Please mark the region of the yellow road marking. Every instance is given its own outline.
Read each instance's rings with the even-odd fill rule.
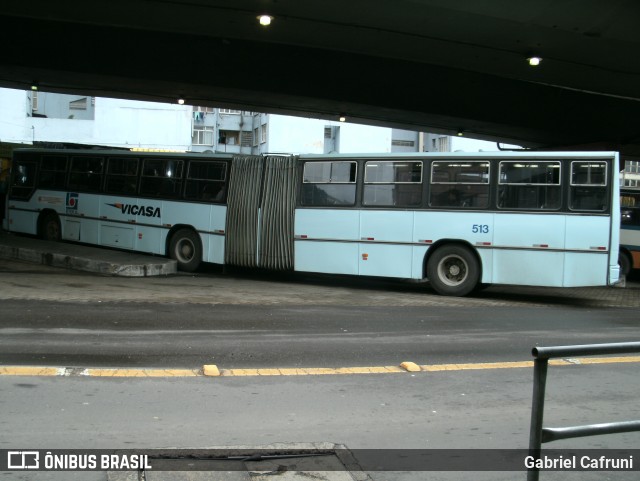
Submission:
[[[200,376],[201,374],[199,370],[180,369],[143,369],[91,368],[92,369],[87,369],[80,375],[84,375],[92,377],[191,377]]]
[[[31,366],[2,366],[0,369],[0,375],[13,376],[56,376],[63,375],[64,368],[47,367]]]
[[[196,377],[200,376],[217,377],[278,376],[344,375],[363,374],[379,374],[450,371],[528,368],[533,367],[533,361],[521,361],[517,362],[438,364],[421,365],[411,362],[404,362],[400,365],[396,366],[347,367],[335,368],[271,368],[249,369],[221,369],[215,365],[206,365],[201,369],[139,369],[117,368],[76,368],[33,366],[0,366],[0,376],[59,376],[118,377]],[[624,363],[640,363],[640,356],[627,356],[623,357],[610,357],[555,359],[550,360],[549,364],[553,366],[567,366]]]

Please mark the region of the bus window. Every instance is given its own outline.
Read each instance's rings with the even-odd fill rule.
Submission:
[[[182,167],[183,163],[181,160],[165,159],[148,159],[144,161],[140,189],[140,194],[154,197],[175,198],[180,195],[182,184]]]
[[[498,208],[542,210],[558,210],[561,206],[561,187],[560,182],[561,176],[560,162],[538,161],[504,161],[499,164]]]
[[[39,181],[39,187],[47,189],[64,189],[66,180],[67,160],[67,156],[57,155],[52,155],[50,156],[43,156],[42,158]]]
[[[185,198],[191,200],[195,200],[218,203],[224,203],[226,195],[226,170],[227,164],[223,162],[191,161],[188,168],[188,173],[186,183]]]
[[[607,162],[581,161],[571,162],[570,209],[575,210],[603,211],[608,208],[607,193]]]
[[[430,206],[435,207],[482,208],[488,207],[489,201],[489,162],[457,161],[436,161],[432,162],[430,193]]]
[[[36,162],[15,161],[13,168],[13,173],[10,198],[15,199],[25,200],[29,199],[34,191],[35,186],[36,166]]]
[[[126,158],[111,158],[108,160],[107,175],[105,190],[107,193],[120,194],[135,194],[137,189],[137,181],[138,175],[139,159],[135,158]]]
[[[384,206],[419,206],[422,201],[422,162],[394,161],[370,161],[365,163],[365,171],[363,205]]]
[[[357,163],[352,161],[337,161],[333,162],[308,162],[304,164],[302,192],[302,204],[306,206],[344,206],[355,205],[356,195],[356,179]]]
[[[101,157],[77,156],[72,158],[68,186],[68,190],[73,190],[89,192],[99,192],[103,171],[104,159]]]

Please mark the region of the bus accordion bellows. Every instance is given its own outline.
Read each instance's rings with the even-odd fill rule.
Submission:
[[[195,271],[202,262],[280,270],[427,280],[439,294],[463,296],[486,284],[502,284],[565,287],[612,285],[619,281],[618,259],[620,215],[617,152],[516,152],[331,155],[277,155],[177,154],[107,150],[59,150],[23,149],[15,151],[5,224],[7,231],[36,235],[49,240],[64,240],[165,255],[175,259],[182,270]]]

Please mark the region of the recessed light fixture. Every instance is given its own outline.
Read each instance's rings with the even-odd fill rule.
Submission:
[[[342,122],[346,122],[346,116],[341,114],[339,118],[339,121]]]
[[[269,26],[272,22],[274,18],[273,16],[265,14],[264,14],[257,17],[258,20],[261,26]]]
[[[177,103],[180,105],[182,105],[186,102],[185,101],[183,98],[179,98],[177,101]]]
[[[529,65],[534,67],[540,65],[541,61],[542,63],[542,58],[537,56],[532,56],[528,58],[527,59]]]
[[[464,133],[462,129],[459,129],[457,132],[457,136],[462,137],[464,136]]]

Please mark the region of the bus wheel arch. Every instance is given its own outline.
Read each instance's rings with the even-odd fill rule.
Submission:
[[[61,225],[59,216],[54,210],[46,209],[41,211],[38,218],[37,231],[38,237],[50,241],[61,241]]]
[[[436,292],[441,295],[458,296],[466,296],[481,286],[482,270],[482,262],[476,250],[466,242],[451,240],[442,240],[430,247],[425,258],[424,265],[425,276]]]
[[[619,251],[618,263],[620,267],[620,276],[628,276],[632,268],[633,262],[631,254],[625,249],[621,247]]]
[[[202,240],[196,230],[189,226],[182,225],[180,226],[174,226],[169,233],[167,237],[167,256],[177,261],[179,270],[188,272],[192,272],[196,271],[202,262],[203,254]]]

